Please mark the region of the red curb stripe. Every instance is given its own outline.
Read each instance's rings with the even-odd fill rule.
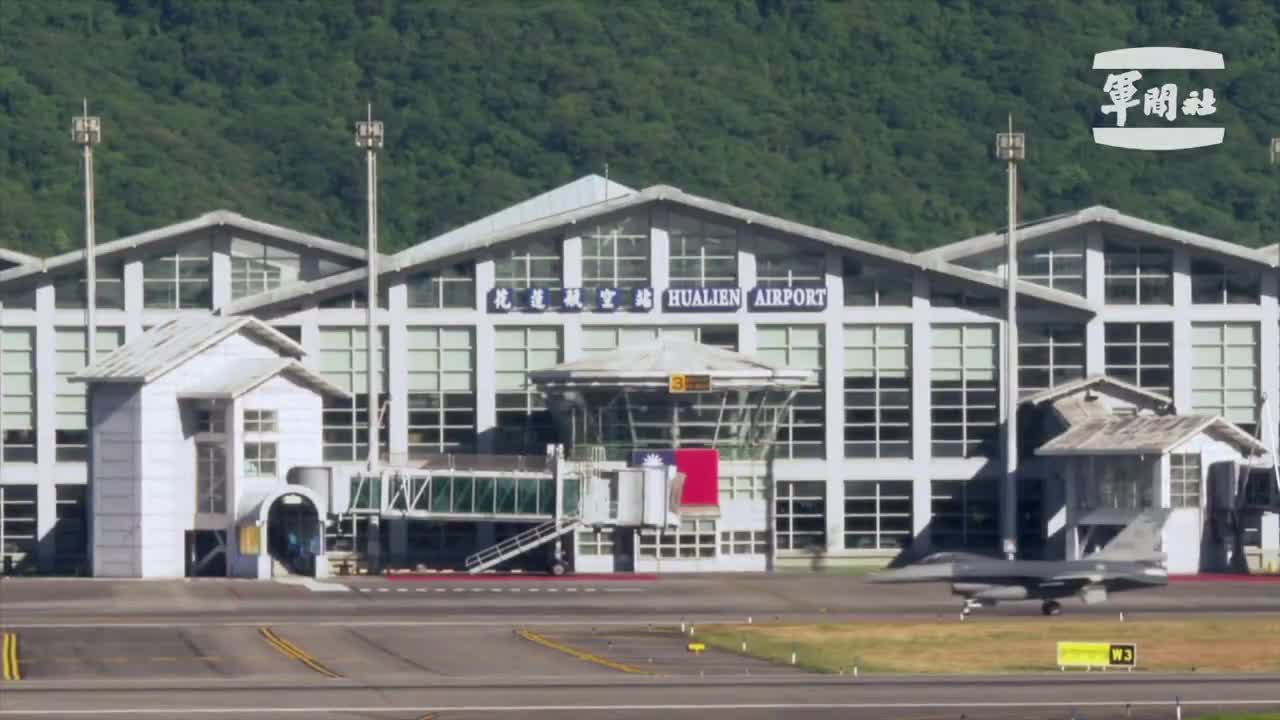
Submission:
[[[464,573],[439,573],[437,574],[390,574],[381,576],[384,580],[393,581],[418,582],[443,581],[441,582],[510,581],[546,582],[551,581],[655,581],[659,578],[656,574],[608,573],[569,574],[561,576],[526,574],[484,574],[472,575]]]
[[[1280,583],[1280,575],[1243,575],[1221,574],[1197,574],[1193,575],[1169,575],[1170,582],[1200,583]]]

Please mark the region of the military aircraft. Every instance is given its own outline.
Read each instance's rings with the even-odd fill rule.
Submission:
[[[1079,560],[1049,561],[1002,559],[967,553],[936,553],[913,565],[871,574],[868,578],[871,582],[900,583],[950,581],[952,593],[963,597],[962,620],[976,607],[989,607],[1005,601],[1042,600],[1042,613],[1049,616],[1061,614],[1061,599],[1078,595],[1087,606],[1104,602],[1111,593],[1143,589],[1168,585],[1167,571],[1157,563],[1165,559],[1163,554],[1152,552],[1163,524],[1160,518],[1141,518],[1122,531],[1105,547]]]

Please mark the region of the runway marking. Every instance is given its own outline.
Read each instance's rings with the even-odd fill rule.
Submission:
[[[313,670],[334,679],[339,679],[343,677],[321,664],[311,656],[290,642],[278,636],[270,627],[259,627],[259,632],[270,645],[286,656],[299,661]]]
[[[3,679],[7,681],[20,681],[22,677],[18,653],[18,637],[16,633],[4,633],[2,642],[3,656]]]
[[[466,705],[433,707],[430,713],[618,712],[711,710],[715,711],[788,710],[943,710],[975,708],[998,709],[1087,707],[1174,707],[1179,703],[1162,700],[1118,700],[1114,701],[1030,702],[871,703],[771,703],[749,704],[660,704],[572,705]],[[341,707],[324,706],[297,706],[293,707],[234,707],[200,708],[191,707],[43,710],[0,710],[0,716],[129,716],[138,715],[179,716],[184,714],[225,715],[323,714],[381,715],[388,714],[400,715],[425,712],[423,706],[378,707],[364,706]],[[1213,706],[1236,707],[1264,706],[1280,704],[1279,698],[1268,700],[1180,700],[1182,706]]]
[[[651,675],[654,673],[632,666],[621,663],[583,651],[545,637],[535,632],[525,629],[517,629],[516,634],[525,639],[535,643],[564,653],[576,658],[626,673]]]

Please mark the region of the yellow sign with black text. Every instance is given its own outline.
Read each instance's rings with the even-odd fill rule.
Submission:
[[[709,375],[689,375],[680,374],[669,376],[669,393],[686,393],[711,392],[711,379]]]
[[[252,556],[261,554],[261,544],[262,528],[255,525],[248,525],[239,527],[239,547],[241,555]]]
[[[1095,642],[1058,642],[1057,647],[1057,664],[1061,667],[1136,667],[1136,644],[1099,643]]]

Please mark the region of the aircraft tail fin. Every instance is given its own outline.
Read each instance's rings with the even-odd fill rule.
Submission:
[[[1161,541],[1161,533],[1170,514],[1169,509],[1153,509],[1142,512],[1126,526],[1104,547],[1088,556],[1091,559],[1100,559],[1135,562],[1154,562],[1166,560],[1166,554],[1158,551]]]

